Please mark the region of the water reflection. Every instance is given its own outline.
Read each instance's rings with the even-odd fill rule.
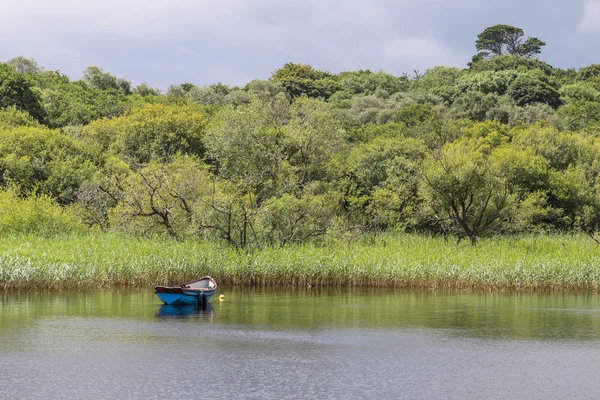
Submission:
[[[207,317],[212,320],[214,316],[214,310],[212,304],[208,303],[205,309],[203,309],[196,304],[179,306],[167,305],[162,304],[156,314],[157,318],[188,318],[198,316],[203,316]]]
[[[356,329],[389,330],[422,329],[441,330],[456,337],[516,339],[571,340],[600,340],[600,296],[594,293],[526,293],[415,291],[364,289],[314,288],[310,290],[296,288],[278,289],[223,287],[220,292],[226,296],[226,302],[213,301],[205,312],[194,307],[172,307],[162,306],[152,290],[121,290],[78,292],[0,292],[0,341],[4,332],[18,332],[27,329],[43,318],[96,318],[110,320],[150,321],[165,318],[179,318],[186,321],[207,320],[222,325],[253,327],[261,329],[319,331],[325,329]]]
[[[600,296],[594,293],[511,293],[325,289],[253,289],[220,287],[227,300],[212,302],[208,308],[162,306],[152,290],[122,290],[79,292],[0,292],[0,364],[3,370],[0,380],[0,398],[46,399],[50,398],[190,398],[190,394],[215,393],[217,398],[307,399],[528,399],[599,398],[600,388],[596,375],[600,367]]]

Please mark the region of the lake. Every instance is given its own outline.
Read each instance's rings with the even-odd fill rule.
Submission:
[[[220,288],[210,307],[203,313],[194,308],[163,307],[151,290],[112,290],[108,291],[29,293],[7,292],[0,294],[0,399],[80,399],[89,398],[160,399],[168,398],[261,399],[589,399],[600,398],[600,298],[597,294],[460,292],[329,289],[272,289]],[[216,296],[225,295],[223,303]]]

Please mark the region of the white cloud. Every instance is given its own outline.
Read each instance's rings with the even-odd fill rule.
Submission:
[[[578,25],[578,31],[585,33],[591,33],[600,32],[600,0],[585,0],[583,6],[583,14],[581,19]]]
[[[0,32],[8,33],[16,29],[20,30],[25,26],[31,31],[39,31],[51,26],[54,30],[58,29],[77,30],[75,29],[109,30],[115,33],[134,34],[140,30],[151,29],[160,30],[167,29],[176,29],[179,22],[192,19],[200,23],[204,23],[217,20],[231,13],[235,13],[246,8],[248,3],[241,0],[221,0],[217,1],[205,0],[98,0],[23,0],[19,1],[5,0],[0,0]]]

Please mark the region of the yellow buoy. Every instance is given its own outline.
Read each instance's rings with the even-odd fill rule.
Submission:
[[[225,296],[224,295],[220,295],[219,298],[220,301],[224,301],[225,300]]]

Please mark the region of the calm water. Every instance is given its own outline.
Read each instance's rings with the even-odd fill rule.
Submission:
[[[163,307],[151,291],[68,292],[41,294],[0,293],[0,399],[73,399],[96,398],[143,399],[161,398],[274,399],[600,399],[600,297],[592,294],[514,294],[325,290],[268,291],[224,288],[219,292],[227,297],[222,303],[215,299],[207,312]]]

